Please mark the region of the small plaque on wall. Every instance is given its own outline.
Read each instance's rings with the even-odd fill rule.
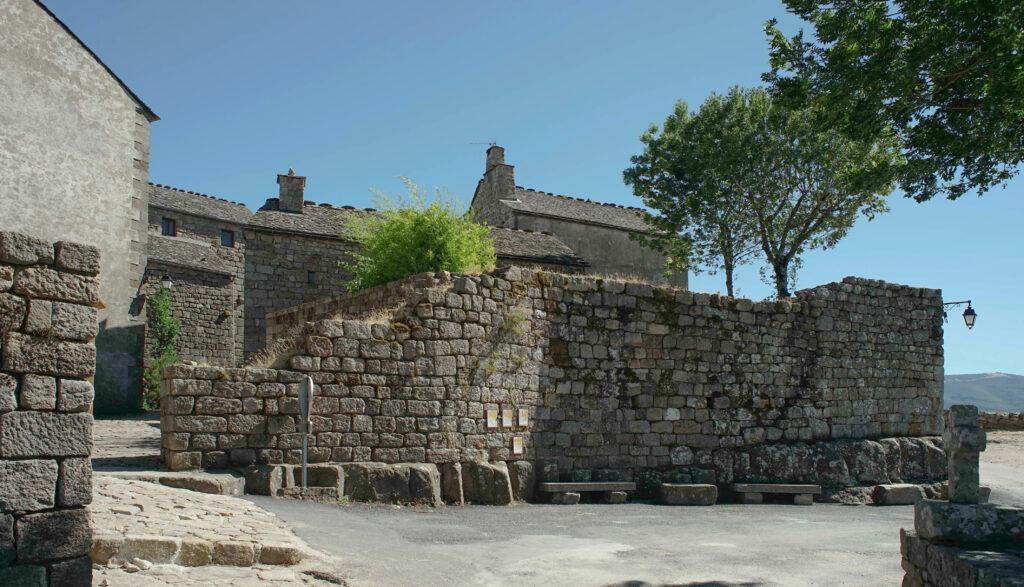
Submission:
[[[487,423],[487,428],[498,428],[498,410],[494,409],[486,411]]]
[[[523,454],[523,437],[513,437],[512,450],[513,455],[519,455]]]
[[[528,426],[529,422],[529,410],[525,408],[520,408],[518,411],[518,425],[522,427]]]
[[[513,413],[513,409],[503,409],[502,412],[502,426],[506,428],[510,428],[514,426]]]

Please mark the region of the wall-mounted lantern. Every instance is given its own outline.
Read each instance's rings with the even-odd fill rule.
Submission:
[[[165,273],[161,279],[161,284],[162,288],[170,290],[173,286],[173,282],[170,276]]]
[[[946,307],[957,307],[965,304],[968,306],[962,314],[965,324],[968,329],[972,329],[977,319],[977,314],[972,307],[972,300],[966,300],[962,301],[943,303],[943,317],[944,321],[948,322],[948,316],[946,311]]]

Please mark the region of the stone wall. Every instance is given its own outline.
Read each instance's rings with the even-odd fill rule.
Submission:
[[[688,468],[681,474],[715,475],[719,482],[784,477],[790,481],[828,479],[833,486],[858,481],[942,476],[941,450],[933,440],[901,437],[925,437],[941,431],[942,377],[941,293],[855,278],[799,292],[795,301],[753,302],[648,285],[509,268],[489,275],[455,278],[410,299],[389,324],[370,324],[356,320],[323,320],[311,326],[288,370],[226,370],[176,366],[165,371],[162,430],[170,468],[297,461],[299,453],[294,418],[299,381],[308,373],[318,386],[311,455],[316,461],[453,462],[557,459],[563,477],[586,478],[610,470],[626,476],[642,470]]]
[[[270,312],[346,293],[345,286],[351,276],[341,263],[349,261],[356,245],[347,241],[295,234],[246,229],[245,238],[247,246],[244,297],[246,312],[244,323],[245,341],[244,348],[246,358],[266,345],[266,315]],[[307,274],[311,271],[316,273],[316,284],[307,283]]]
[[[1024,412],[1008,413],[983,412],[979,414],[979,422],[982,428],[986,430],[1006,430],[1013,431],[1024,430]]]
[[[147,296],[158,291],[162,277],[167,274],[172,280],[171,298],[172,312],[181,324],[177,347],[178,359],[213,365],[230,366],[237,364],[236,326],[241,319],[242,307],[236,307],[237,292],[231,276],[169,265],[150,259],[149,266],[151,270],[141,291]],[[150,343],[147,339],[147,350]]]
[[[100,293],[98,249],[67,242],[51,243],[15,233],[0,232],[0,345],[3,351],[0,366],[0,585],[90,585],[92,564],[87,555],[91,544],[90,520],[85,505],[91,501],[92,403],[96,353],[94,342]]]
[[[271,341],[306,323],[343,316],[348,317],[360,317],[377,311],[393,309],[404,305],[409,299],[423,294],[427,288],[434,287],[450,282],[447,273],[432,274],[426,273],[356,292],[314,301],[277,311],[267,313],[266,318],[266,340]]]
[[[0,218],[0,230],[17,231],[50,240],[69,239],[98,247],[103,252],[100,292],[105,307],[100,311],[97,347],[100,359],[95,383],[105,401],[96,408],[110,410],[132,409],[140,403],[140,393],[143,322],[129,313],[145,264],[145,191],[149,159],[148,126],[155,117],[76,38],[39,3],[29,0],[8,0],[0,4],[0,77],[3,81],[4,99],[0,103],[0,126],[3,130],[3,146],[0,150],[0,199],[5,203]]]

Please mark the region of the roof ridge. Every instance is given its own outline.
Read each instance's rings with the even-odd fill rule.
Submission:
[[[219,197],[180,188],[168,185],[151,182],[150,180],[149,185],[190,195],[194,195],[221,202],[243,207],[248,211],[248,206],[242,203],[229,200]]]
[[[549,196],[587,203],[608,207],[639,211],[644,211],[644,208],[629,206],[607,202],[597,201],[585,198],[553,193],[517,185],[515,188],[522,190]]]

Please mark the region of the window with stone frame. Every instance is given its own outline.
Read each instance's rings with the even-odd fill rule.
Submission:
[[[317,285],[317,273],[314,271],[307,271],[307,285]]]
[[[221,245],[225,247],[233,248],[235,245],[235,235],[234,231],[225,229],[221,229],[220,233]]]
[[[163,217],[161,220],[161,234],[165,236],[177,236],[176,226],[176,222],[174,218]]]

